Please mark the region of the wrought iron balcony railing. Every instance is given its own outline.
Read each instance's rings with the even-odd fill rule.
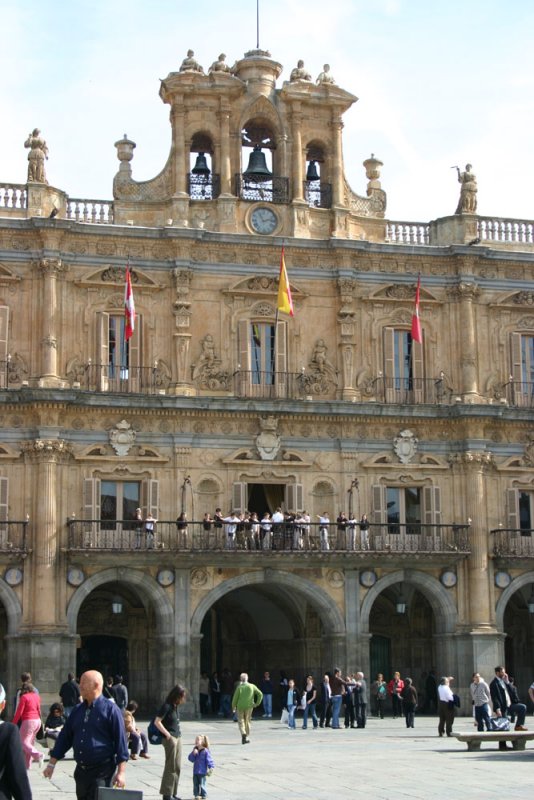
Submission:
[[[170,382],[169,378],[156,367],[125,367],[109,365],[90,364],[85,365],[84,372],[76,383],[76,388],[87,391],[119,393],[130,393],[157,394],[165,391]]]
[[[13,521],[0,521],[0,553],[22,553],[27,551],[27,529],[29,524],[29,520],[21,521]]]
[[[192,200],[209,200],[216,199],[220,194],[220,175],[211,173],[208,177],[191,173],[188,174],[188,192]]]
[[[285,177],[280,177],[274,176],[264,181],[247,180],[245,176],[238,173],[235,177],[235,194],[243,200],[254,202],[271,202],[275,204],[284,204],[289,202],[289,179]]]
[[[534,382],[527,382],[515,381],[511,379],[508,383],[504,385],[504,395],[510,406],[521,407],[534,407]]]
[[[237,397],[273,399],[279,398],[292,399],[303,399],[306,394],[302,373],[277,372],[271,371],[239,370],[234,375],[234,390]]]
[[[313,207],[326,209],[331,208],[332,202],[332,185],[329,183],[325,183],[318,180],[316,181],[304,181],[304,197],[309,206]]]
[[[378,402],[403,404],[404,405],[429,403],[434,404],[449,404],[453,403],[454,392],[446,383],[443,377],[435,378],[403,378],[381,375],[375,379],[375,394]]]
[[[371,524],[367,537],[357,526],[353,529],[338,530],[336,523],[331,523],[326,537],[319,524],[313,523],[308,525],[290,524],[273,525],[270,531],[256,530],[247,523],[238,524],[235,534],[229,532],[228,524],[217,528],[213,523],[206,529],[203,522],[190,522],[179,530],[175,521],[158,521],[152,536],[134,521],[122,520],[80,520],[69,518],[68,523],[68,546],[70,550],[115,551],[181,551],[193,553],[234,551],[266,553],[272,552],[317,553],[407,553],[434,554],[469,553],[468,525],[384,524]]]
[[[494,537],[493,553],[499,557],[527,557],[534,558],[534,529],[509,529],[500,528],[489,531]]]

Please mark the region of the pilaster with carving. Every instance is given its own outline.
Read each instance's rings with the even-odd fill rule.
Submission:
[[[449,295],[460,303],[459,326],[460,335],[458,345],[460,352],[461,384],[461,392],[464,403],[476,403],[482,401],[478,386],[478,372],[475,321],[473,304],[479,296],[480,292],[475,280],[461,280],[449,290]]]
[[[337,317],[339,334],[342,375],[342,400],[355,400],[361,398],[360,392],[354,387],[355,365],[355,323],[356,313],[354,307],[354,294],[356,285],[355,281],[341,277],[338,281],[338,289],[340,294],[341,304]]]
[[[65,382],[61,380],[58,374],[58,337],[57,322],[59,315],[57,296],[57,276],[66,272],[67,266],[58,258],[43,258],[39,261],[38,268],[43,280],[41,331],[41,362],[39,386],[48,387],[64,386]]]

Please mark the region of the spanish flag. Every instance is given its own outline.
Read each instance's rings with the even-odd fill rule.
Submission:
[[[284,247],[282,247],[279,281],[277,305],[278,311],[282,312],[291,316],[294,316],[293,306],[290,287],[285,264],[284,253]]]
[[[417,283],[414,312],[412,316],[411,335],[412,340],[422,344],[422,333],[419,309],[420,311],[420,276],[419,274]]]
[[[125,295],[124,299],[125,311],[125,340],[128,341],[133,335],[135,327],[135,320],[136,316],[134,300],[131,279],[131,275],[129,263],[126,268],[125,283]]]

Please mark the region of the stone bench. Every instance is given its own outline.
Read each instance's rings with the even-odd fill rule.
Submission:
[[[514,750],[526,750],[526,741],[534,739],[534,732],[527,731],[525,732],[511,730],[509,731],[492,731],[478,732],[478,731],[458,733],[452,733],[460,742],[466,742],[468,751],[479,751],[482,742],[506,742],[510,741]]]

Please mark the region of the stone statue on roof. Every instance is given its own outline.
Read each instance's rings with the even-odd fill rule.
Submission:
[[[209,72],[218,72],[231,73],[231,68],[225,63],[226,55],[227,54],[221,53],[216,61],[212,63],[209,69]]]
[[[458,205],[455,214],[468,213],[475,214],[477,209],[477,182],[476,177],[472,171],[472,165],[467,163],[464,173],[460,171],[459,167],[456,167],[458,176],[458,180],[461,184],[461,190]]]
[[[290,78],[290,82],[299,81],[312,81],[311,75],[304,69],[304,60],[299,60],[296,67],[291,71]]]
[[[194,57],[194,51],[190,49],[187,52],[187,56],[182,62],[180,68],[180,72],[197,72],[201,74],[205,74],[203,69]]]
[[[335,85],[335,81],[333,77],[330,73],[330,64],[324,64],[323,70],[319,75],[316,81],[317,84],[330,84]]]
[[[24,144],[25,148],[31,149],[28,155],[28,173],[27,182],[37,182],[47,184],[45,169],[45,159],[48,159],[48,148],[45,140],[41,137],[40,130],[36,128],[29,135]]]

